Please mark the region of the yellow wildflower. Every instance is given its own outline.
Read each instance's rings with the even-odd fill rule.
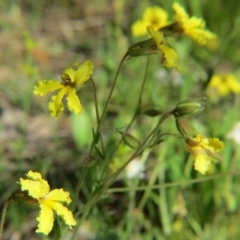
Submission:
[[[216,153],[223,149],[224,145],[223,144],[219,139],[215,138],[207,138],[200,134],[199,134],[195,136],[197,137],[191,138],[187,138],[186,142],[188,150],[190,151],[190,153],[194,155],[195,159],[194,166],[195,170],[199,171],[200,173],[204,174],[209,170],[214,159],[220,160],[221,159],[219,155]]]
[[[55,211],[57,215],[61,216],[66,224],[70,226],[70,228],[76,224],[76,222],[73,217],[72,212],[67,209],[67,208],[63,206],[61,202],[66,202],[68,205],[71,201],[68,192],[63,191],[63,189],[56,189],[51,191],[47,181],[43,179],[40,173],[36,172],[29,171],[26,175],[28,179],[20,179],[21,191],[28,191],[28,195],[37,200],[41,209],[39,217],[37,219],[39,223],[36,232],[41,232],[47,235],[52,229],[54,220],[53,211]]]
[[[158,31],[154,31],[154,29],[150,26],[148,26],[147,29],[153,40],[155,44],[156,49],[160,50],[162,53],[162,65],[166,67],[171,68],[175,67],[178,68],[177,61],[177,55],[175,51],[164,44],[166,41],[164,37],[162,32]]]
[[[143,36],[147,34],[147,26],[151,25],[155,30],[157,30],[162,27],[166,25],[167,25],[168,14],[167,13],[165,10],[157,6],[152,6],[154,7],[150,7],[146,8],[142,16],[142,19],[135,22],[133,24],[131,27],[132,33],[134,37],[136,37]]]
[[[221,96],[225,96],[229,94],[231,92],[235,94],[236,94],[240,93],[240,82],[233,74],[229,74],[223,73],[221,74],[219,74],[213,75],[208,86],[208,89],[216,89],[219,95]]]
[[[76,93],[79,87],[83,85],[91,76],[93,72],[94,66],[91,61],[86,61],[81,65],[76,62],[71,67],[66,69],[62,72],[61,77],[62,81],[60,82],[56,80],[45,80],[41,81],[35,86],[34,91],[35,95],[45,96],[49,92],[51,92],[59,89],[60,90],[58,94],[52,97],[48,107],[51,113],[51,116],[57,118],[62,112],[64,108],[63,105],[62,100],[65,95],[68,94],[67,101],[68,99],[68,106],[69,110],[75,112],[73,113],[78,114],[82,112],[82,107],[79,99]]]
[[[216,35],[207,30],[204,29],[205,25],[205,21],[200,18],[194,17],[189,17],[184,8],[179,5],[179,4],[175,2],[172,7],[175,12],[175,19],[178,24],[180,29],[180,33],[185,34],[189,36],[202,45],[206,44],[208,40],[212,40],[216,38]]]

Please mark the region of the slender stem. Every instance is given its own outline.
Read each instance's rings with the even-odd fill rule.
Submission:
[[[101,125],[106,113],[107,108],[109,103],[115,87],[119,74],[120,71],[124,62],[128,56],[127,52],[123,57],[120,63],[115,76],[111,89],[106,102],[101,116],[99,125],[98,126],[98,130],[100,129]]]
[[[106,188],[111,185],[111,184],[114,180],[122,171],[129,163],[129,162],[135,158],[143,151],[145,146],[148,141],[153,135],[155,132],[159,127],[168,117],[172,115],[172,112],[166,112],[161,118],[158,123],[155,127],[146,138],[138,148],[132,155],[129,159],[122,167],[118,169],[118,171],[113,174],[108,180],[106,186]]]
[[[145,72],[143,80],[140,91],[138,103],[138,107],[141,105],[142,99],[143,90],[145,85],[148,73],[149,62],[150,56],[147,57],[147,62],[145,70]]]
[[[90,81],[92,85],[94,94],[94,101],[96,113],[97,121],[98,126],[100,124],[100,120],[98,106],[97,98],[96,87],[95,83],[91,77]],[[105,155],[105,149],[102,137],[101,131],[99,132],[101,147],[103,155]]]
[[[91,156],[91,154],[94,148],[96,137],[98,137],[104,117],[106,113],[107,107],[109,103],[114,89],[119,75],[121,69],[124,62],[128,56],[127,52],[123,57],[120,63],[115,76],[111,89],[104,107],[101,117],[98,122],[97,130],[96,130],[94,138],[91,144],[91,146],[89,152],[89,156]],[[84,179],[86,175],[88,170],[88,167],[89,166],[85,167],[79,180],[78,181],[76,188],[76,191],[74,196],[72,205],[71,209],[74,209],[76,205],[77,197],[78,199],[78,194],[80,190]],[[97,99],[95,95],[95,100]]]
[[[232,172],[227,172],[223,174],[216,174],[209,176],[200,177],[196,179],[186,180],[184,180],[176,182],[162,183],[154,185],[149,186],[149,185],[144,186],[130,187],[132,188],[127,187],[115,188],[111,188],[107,189],[106,193],[110,194],[111,193],[123,192],[134,191],[146,191],[150,186],[152,190],[162,188],[168,188],[180,186],[184,186],[192,184],[196,184],[202,182],[214,180],[219,178],[223,178],[228,176],[239,175],[240,175],[240,171],[234,171]]]
[[[133,123],[136,118],[136,117],[138,113],[139,108],[141,105],[143,91],[147,77],[149,64],[149,57],[148,55],[146,67],[145,70],[145,72],[143,80],[141,87],[139,96],[138,103],[136,110],[132,118],[132,119],[125,130],[125,131],[122,135],[122,136],[115,149],[115,151],[112,155],[111,157],[112,159],[113,155],[116,151],[119,146],[123,140],[125,135]]]
[[[94,94],[94,101],[96,113],[97,121],[98,125],[100,121],[98,106],[97,101],[97,99],[96,87],[95,83],[91,77],[90,81],[92,85]]]
[[[101,116],[99,122],[98,127],[97,125],[97,129],[95,133],[95,136],[92,142],[89,152],[89,156],[90,156],[93,150],[95,143],[95,138],[99,136],[98,135],[101,130],[101,126],[106,113],[107,107],[109,103],[118,78],[120,71],[124,62],[128,55],[127,52],[123,57],[120,63],[115,76],[111,89],[106,102]]]
[[[9,204],[11,200],[10,198],[4,205],[3,208],[1,217],[0,226],[0,240],[2,239],[3,225],[4,227],[5,218],[7,209]]]
[[[166,112],[161,118],[156,126],[151,132],[148,136],[140,146],[135,152],[129,159],[126,164],[125,164],[115,173],[108,179],[106,184],[102,187],[100,194],[99,192],[91,198],[89,199],[91,199],[84,207],[83,216],[82,214],[81,222],[78,223],[76,227],[77,230],[77,227],[84,221],[87,216],[91,208],[98,200],[101,196],[102,193],[107,190],[107,189],[111,184],[112,182],[120,173],[127,165],[130,161],[136,157],[143,149],[145,145],[149,139],[155,132],[158,128],[168,117],[172,115],[172,113],[170,112]],[[72,237],[73,240],[76,234],[76,231],[75,231]],[[83,169],[85,170],[84,174],[86,174],[87,168]],[[83,179],[83,178],[84,177],[80,178]]]
[[[141,87],[139,95],[138,104],[135,111],[133,116],[131,120],[125,129],[125,130],[121,136],[120,140],[118,142],[115,147],[115,149],[112,153],[108,160],[108,162],[111,162],[112,159],[118,148],[122,142],[124,138],[124,137],[132,125],[138,114],[139,109],[141,105],[143,91],[146,81],[148,72],[149,62],[150,57],[148,55],[144,76]],[[108,166],[108,163],[106,164],[106,168],[103,172],[103,176],[104,175],[106,170]]]
[[[79,179],[76,187],[76,191],[74,196],[73,199],[71,207],[71,210],[74,210],[77,202],[78,194],[81,188],[82,184],[87,172],[88,168],[88,166],[86,166],[83,170],[83,171]]]

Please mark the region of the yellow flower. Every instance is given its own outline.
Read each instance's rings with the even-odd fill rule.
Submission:
[[[142,19],[135,22],[133,24],[131,27],[132,33],[134,37],[136,37],[143,36],[147,34],[147,26],[151,25],[155,30],[157,30],[162,27],[168,24],[167,22],[168,16],[167,12],[163,9],[157,6],[152,6],[154,7],[150,7],[146,8],[142,16]]]
[[[153,27],[152,26],[148,26],[147,29],[153,40],[155,44],[156,49],[160,50],[162,53],[162,65],[168,68],[172,68],[174,67],[178,68],[177,61],[177,55],[175,51],[164,44],[166,41],[164,37],[162,32],[158,31],[154,31]]]
[[[221,96],[225,96],[229,94],[231,92],[235,94],[236,94],[240,93],[240,82],[233,74],[229,74],[223,73],[221,74],[219,74],[213,75],[208,86],[208,89],[216,89],[219,95]]]
[[[41,232],[47,235],[52,230],[53,226],[54,218],[53,211],[55,211],[57,215],[61,216],[66,224],[70,226],[70,228],[76,224],[76,222],[73,217],[72,212],[67,209],[67,208],[63,206],[61,202],[66,202],[68,205],[71,201],[68,192],[63,191],[63,189],[56,189],[51,191],[47,181],[43,179],[40,173],[36,172],[29,171],[26,175],[28,179],[20,179],[21,191],[28,191],[28,195],[37,200],[41,209],[39,217],[37,219],[39,223],[36,232]]]
[[[189,17],[184,8],[179,5],[179,4],[175,2],[172,7],[175,12],[175,19],[177,22],[179,26],[180,30],[180,32],[189,36],[202,45],[206,44],[208,40],[216,39],[216,35],[207,30],[204,29],[205,25],[205,23],[201,18],[193,17]]]
[[[48,107],[51,113],[51,116],[57,118],[62,112],[64,108],[63,105],[62,100],[65,95],[68,94],[67,101],[68,99],[68,106],[69,110],[75,112],[73,113],[78,114],[82,112],[82,107],[79,99],[76,93],[79,87],[83,85],[91,76],[93,72],[94,66],[91,61],[86,61],[81,65],[76,62],[71,67],[66,69],[62,72],[61,77],[62,81],[60,82],[56,80],[44,80],[39,82],[34,88],[34,94],[37,95],[44,96],[48,93],[59,89],[60,90],[58,94],[52,97],[52,99],[49,104]]]
[[[209,170],[210,170],[211,165],[214,160],[213,159],[221,160],[219,159],[221,159],[219,155],[216,153],[223,149],[224,145],[223,144],[219,139],[215,138],[207,138],[200,134],[199,133],[196,137],[192,138],[187,138],[186,142],[188,150],[190,151],[190,153],[194,155],[195,159],[194,166],[195,170],[199,171],[200,173],[204,174]]]

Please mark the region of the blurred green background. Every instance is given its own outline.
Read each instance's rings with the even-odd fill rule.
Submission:
[[[204,19],[208,29],[217,34],[219,40],[204,47],[185,37],[168,41],[178,54],[181,73],[176,70],[167,70],[161,66],[161,58],[156,55],[150,57],[150,63],[141,106],[147,109],[157,109],[162,112],[172,110],[176,104],[183,100],[207,95],[208,99],[206,111],[190,119],[198,131],[210,137],[218,137],[226,144],[222,153],[223,161],[215,166],[212,173],[216,178],[206,180],[193,170],[192,161],[181,137],[166,137],[163,143],[143,155],[141,160],[143,173],[132,177],[130,171],[140,166],[129,166],[112,187],[127,187],[129,191],[117,192],[108,192],[91,210],[86,222],[79,228],[77,239],[170,239],[233,240],[240,239],[239,217],[240,189],[240,179],[238,173],[240,166],[239,142],[228,137],[231,130],[240,119],[240,100],[239,95],[230,94],[223,97],[207,93],[208,82],[214,73],[223,72],[234,74],[240,80],[240,50],[239,46],[240,30],[240,1],[207,0],[191,1],[178,1],[188,13]],[[92,139],[92,129],[96,124],[93,96],[90,84],[86,85],[79,93],[84,109],[83,115],[72,116],[67,109],[58,120],[50,118],[47,107],[50,97],[43,98],[33,95],[33,87],[41,79],[60,79],[61,71],[76,61],[92,60],[95,66],[93,78],[97,86],[98,102],[101,111],[108,95],[115,74],[120,61],[130,45],[143,39],[132,38],[131,23],[141,18],[145,7],[157,5],[163,8],[173,17],[172,1],[149,1],[103,0],[97,1],[75,0],[43,1],[14,1],[0,1],[0,186],[0,201],[1,207],[15,189],[19,189],[17,182],[28,170],[39,171],[48,180],[52,188],[64,188],[73,194],[77,181],[81,175]],[[111,152],[119,135],[110,131],[114,128],[123,128],[128,124],[135,110],[142,80],[143,80],[147,57],[131,58],[125,63],[121,72],[103,125],[105,138]],[[4,229],[3,239],[55,239],[53,235],[47,237],[35,233],[38,210],[16,203],[11,203],[7,213]],[[83,207],[99,178],[102,163],[98,161],[90,167],[79,196],[78,207]],[[130,130],[140,140],[158,120],[144,115],[138,118]],[[131,149],[122,145],[111,167],[116,168],[128,155]],[[169,119],[161,128],[161,132],[177,133],[173,119]],[[176,186],[151,189],[153,184],[176,183]],[[136,186],[149,186],[141,191],[130,190]],[[193,184],[185,181],[201,178],[199,182]],[[70,239],[70,232],[62,239]]]

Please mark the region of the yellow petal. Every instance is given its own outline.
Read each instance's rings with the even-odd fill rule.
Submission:
[[[70,226],[70,228],[76,224],[76,222],[73,216],[71,211],[70,211],[60,203],[58,202],[52,201],[45,199],[40,201],[46,204],[52,208],[56,213],[58,215],[62,217],[65,223],[66,224]]]
[[[30,170],[26,175],[29,179],[42,182],[43,184],[48,185],[48,182],[47,181],[43,179],[41,174],[37,172],[34,172]]]
[[[71,89],[68,94],[68,99],[67,97],[68,102],[68,106],[69,110],[74,112],[76,114],[80,114],[82,111],[82,107],[79,99],[75,92],[75,89]]]
[[[28,191],[29,196],[30,196],[34,198],[39,200],[39,199],[47,194],[50,190],[50,188],[46,180],[39,181],[35,180],[22,179],[21,177],[20,182],[22,192],[23,191]]]
[[[65,191],[62,189],[55,189],[53,190],[47,194],[46,199],[52,200],[55,201],[66,202],[68,205],[71,201],[71,198],[69,197],[70,193]]]
[[[148,22],[140,20],[139,20],[135,22],[134,22],[131,27],[132,34],[134,37],[138,37],[143,36],[147,34],[147,27],[149,24]]]
[[[147,29],[149,33],[153,39],[158,49],[160,50],[161,45],[164,44],[164,40],[163,33],[159,31],[154,31],[154,30],[152,26],[148,26]]]
[[[240,93],[240,83],[239,81],[234,75],[230,74],[228,76],[227,74],[226,84],[229,90],[231,91],[235,94],[236,94]]]
[[[149,7],[145,9],[142,19],[137,21],[132,24],[131,28],[133,36],[136,37],[143,36],[147,34],[147,26],[151,26],[156,30],[168,24],[167,20],[168,16],[167,12],[163,9],[157,6],[152,6],[154,7]]]
[[[75,77],[76,87],[77,87],[84,84],[88,79],[89,81],[89,79],[93,73],[94,66],[92,62],[88,60],[86,61],[81,65],[80,65],[76,71]]]
[[[216,87],[221,84],[221,77],[218,75],[213,75],[210,80],[210,82],[208,86],[208,87],[212,87],[212,88]]]
[[[163,56],[162,54],[162,65],[168,68],[172,68],[174,67],[178,68],[177,61],[177,56],[176,52],[172,49],[166,46],[167,45],[163,45],[161,46],[160,47],[160,48],[162,52]]]
[[[207,44],[205,43],[207,42],[205,41],[210,40],[215,38],[215,35],[206,30],[202,29],[205,27],[205,23],[202,19],[194,17],[192,17],[184,24],[183,29],[184,27],[184,33],[189,36],[196,41],[201,45]]]
[[[63,105],[62,100],[65,94],[69,91],[70,91],[71,88],[70,87],[66,87],[62,89],[58,94],[59,95],[53,96],[52,97],[50,104],[49,102],[48,108],[50,111],[50,115],[53,117],[58,118],[62,112],[64,108]]]
[[[34,94],[37,95],[44,96],[49,92],[51,92],[64,87],[61,83],[55,80],[45,80],[38,82],[38,83],[34,88]]]
[[[175,51],[164,44],[165,39],[164,41],[163,33],[159,31],[154,31],[154,29],[150,26],[148,26],[147,29],[149,33],[153,39],[159,51],[160,50],[162,53],[162,62],[163,66],[170,68],[176,67],[177,68],[178,68],[177,61],[177,55]]]
[[[230,93],[231,92],[235,94],[236,94],[240,93],[240,83],[237,78],[234,75],[230,74],[226,74],[225,73],[221,74],[213,75],[208,86],[208,88],[216,89],[218,93],[220,96],[224,96]]]
[[[188,21],[189,17],[184,8],[179,5],[179,4],[175,2],[172,6],[172,7],[176,14],[175,15],[175,20],[182,26]]]
[[[211,161],[210,160],[208,156],[206,155],[198,155],[195,159],[194,167],[196,171],[198,171],[202,174],[204,174],[209,170]]]
[[[27,177],[33,180],[43,180],[42,177],[42,175],[40,173],[36,172],[34,172],[30,170],[26,175]]]
[[[222,141],[221,141],[217,138],[210,138],[208,139],[209,141],[209,145],[212,149],[213,152],[218,152],[224,148],[224,145]]]
[[[207,30],[204,29],[205,25],[205,23],[201,18],[193,17],[189,18],[188,14],[185,12],[184,8],[179,5],[178,3],[174,3],[173,5],[173,9],[175,12],[175,19],[179,25],[181,29],[182,30],[180,31],[189,36],[202,45],[206,44],[208,40],[212,40],[216,38],[216,35]]]
[[[167,25],[167,20],[168,16],[167,12],[163,9],[157,6],[152,6],[154,7],[150,7],[146,8],[146,9],[143,14],[143,21],[145,22],[149,25],[153,26],[154,29],[157,30],[162,27],[166,25]]]
[[[53,211],[50,206],[46,205],[48,204],[41,203],[40,206],[41,210],[40,211],[39,217],[37,217],[37,221],[39,222],[38,226],[38,230],[37,228],[36,232],[41,232],[45,234],[46,235],[48,235],[51,230],[52,230],[53,226],[54,219],[53,212]]]

